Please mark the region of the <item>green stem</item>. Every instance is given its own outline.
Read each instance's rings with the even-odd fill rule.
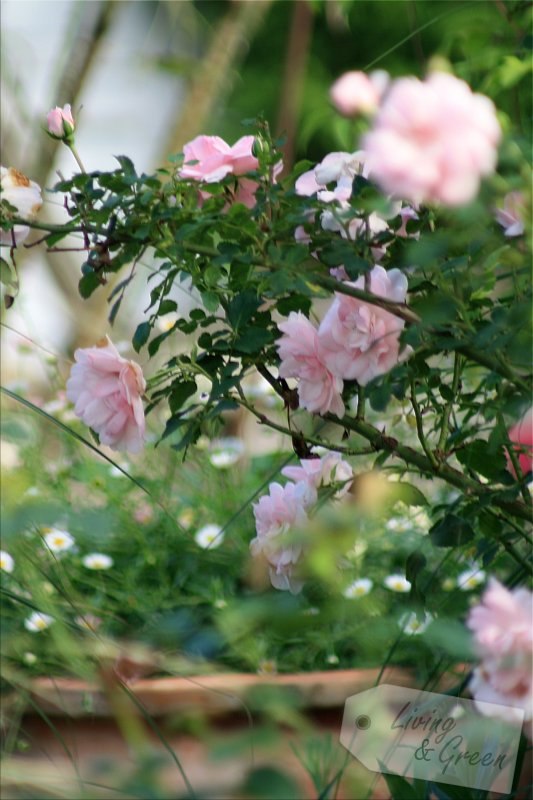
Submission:
[[[416,388],[414,378],[411,381],[411,401],[415,415],[418,437],[424,451],[431,464],[433,470],[438,470],[439,467],[439,463],[429,446],[425,437],[423,426],[422,414],[416,396]]]
[[[79,167],[81,172],[85,174],[86,170],[76,149],[73,143],[66,141],[65,143],[70,150],[77,163]]]
[[[408,446],[400,444],[397,440],[386,435],[364,421],[345,417],[341,419],[332,414],[326,414],[325,419],[357,433],[370,442],[376,450],[388,452],[404,461],[426,475],[437,476],[459,489],[467,496],[472,495],[490,497],[493,504],[512,515],[531,522],[531,509],[520,501],[506,500],[482,484],[468,477],[446,463],[441,463],[435,468],[428,457]]]
[[[439,440],[437,446],[437,452],[441,454],[443,453],[446,443],[449,431],[450,416],[456,396],[458,392],[461,370],[461,359],[458,353],[456,351],[454,358],[454,369],[451,390],[453,395],[446,405],[443,415],[442,424]]]

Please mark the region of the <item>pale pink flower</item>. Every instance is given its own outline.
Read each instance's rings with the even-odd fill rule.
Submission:
[[[524,475],[530,472],[533,468],[533,406],[529,410],[518,423],[509,430],[509,440],[516,445],[515,449],[521,470]],[[516,478],[515,470],[509,457],[507,457],[508,461],[508,468]]]
[[[480,604],[471,609],[466,623],[474,635],[475,646],[482,662],[475,670],[469,688],[475,700],[516,707],[524,710],[526,720],[531,721],[533,704],[533,682],[532,661],[533,639],[532,594],[528,589],[518,588],[510,591],[492,577]]]
[[[303,196],[311,196],[316,193],[318,198],[324,202],[345,201],[351,196],[353,180],[358,173],[364,177],[368,177],[368,170],[365,164],[365,154],[362,150],[353,153],[343,152],[333,152],[328,154],[315,168],[300,175],[295,184],[296,193]],[[333,183],[337,184],[333,190],[328,190],[327,185]]]
[[[42,197],[39,185],[14,168],[7,168],[0,166],[0,200],[4,200],[17,209],[18,216],[30,220],[39,212],[42,205]],[[0,229],[0,243],[9,245],[21,243],[29,235],[29,226],[18,225],[9,231]]]
[[[345,116],[354,116],[359,113],[372,114],[377,110],[380,100],[389,82],[389,76],[385,71],[379,70],[369,74],[359,71],[349,71],[340,76],[333,84],[330,89],[330,98],[336,109]]]
[[[318,333],[322,356],[327,367],[332,373],[346,380],[357,380],[361,385],[365,385],[374,378],[389,371],[409,354],[408,348],[400,353],[399,335],[404,326],[404,321],[390,312],[347,295],[338,293],[320,325]],[[377,264],[369,274],[370,283],[369,290],[374,295],[400,303],[405,302],[407,290],[407,279],[400,270],[394,269],[388,272]],[[359,289],[365,289],[365,280],[362,275],[356,282],[347,284]]]
[[[514,191],[507,194],[504,199],[503,208],[499,208],[495,209],[495,216],[496,220],[505,230],[505,237],[514,237],[521,236],[524,232],[524,226],[525,204],[523,194],[518,191]]]
[[[66,104],[63,108],[57,106],[50,111],[47,115],[47,120],[48,132],[55,137],[62,138],[70,136],[73,132],[75,128],[75,121],[73,117],[70,104]]]
[[[74,355],[76,362],[72,368],[67,384],[67,397],[75,406],[75,414],[99,435],[101,443],[114,449],[138,454],[144,444],[145,422],[142,396],[146,388],[146,383],[139,365],[122,357],[107,336],[95,346],[76,350]]]
[[[183,146],[184,161],[179,170],[180,177],[209,183],[218,182],[233,171],[233,160],[231,147],[222,139],[217,136],[200,135]]]
[[[434,72],[423,82],[413,77],[399,79],[393,82],[375,118],[373,129],[364,137],[363,142],[372,176],[385,192],[415,203],[430,202],[451,206],[462,205],[472,200],[478,192],[480,179],[494,171],[497,159],[497,147],[501,137],[501,132],[493,103],[485,96],[473,93],[466,83],[448,74]]]
[[[288,590],[295,595],[301,590],[303,583],[294,577],[294,570],[302,552],[301,544],[290,541],[290,531],[304,526],[308,520],[306,512],[306,484],[287,483],[283,488],[278,482],[269,485],[269,494],[261,497],[257,503],[253,505],[257,535],[250,544],[251,553],[255,557],[264,556],[268,562],[271,582],[276,589]]]
[[[339,498],[345,495],[349,490],[353,481],[353,470],[349,463],[344,461],[339,453],[333,452],[328,452],[324,456],[315,458],[301,459],[300,466],[288,466],[282,469],[282,474],[297,483],[302,481],[309,488],[307,497],[310,504],[316,502],[317,496],[317,489],[323,486],[328,486],[334,483],[344,483],[335,496]]]
[[[232,168],[233,175],[241,175],[258,169],[259,165],[258,159],[253,153],[253,148],[255,137],[252,135],[247,135],[239,139],[230,149]]]
[[[340,417],[344,415],[344,404],[341,397],[343,382],[327,368],[321,354],[317,330],[302,312],[291,312],[287,320],[278,326],[284,335],[277,341],[277,345],[280,359],[279,375],[283,378],[299,378],[298,393],[301,406],[313,413],[324,414],[330,412]]]

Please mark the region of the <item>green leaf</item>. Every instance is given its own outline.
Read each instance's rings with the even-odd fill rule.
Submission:
[[[390,794],[391,800],[420,800],[420,796],[416,791],[412,784],[410,783],[404,778],[398,775],[382,774],[387,784]],[[386,766],[387,765],[382,765],[382,771]]]
[[[258,298],[255,292],[251,291],[244,291],[232,299],[228,305],[226,316],[233,329],[237,331],[246,325],[261,304],[261,298]]]
[[[89,298],[93,293],[101,284],[100,280],[95,272],[91,270],[82,276],[79,282],[78,287],[80,295],[85,299]]]
[[[18,286],[18,282],[16,278],[16,274],[14,268],[2,257],[0,257],[0,282],[5,285],[10,286]]]
[[[478,473],[489,479],[498,479],[500,473],[506,469],[506,459],[501,446],[496,452],[494,446],[483,440],[475,440],[457,451],[456,455],[459,462],[468,469],[473,470]]]
[[[471,541],[474,537],[474,531],[469,523],[453,514],[450,514],[438,522],[430,529],[429,535],[434,545],[441,547],[454,547],[461,546]]]
[[[238,338],[234,344],[234,349],[247,354],[250,354],[258,352],[265,346],[273,341],[274,335],[270,330],[263,328],[250,328]]]
[[[132,342],[134,348],[136,352],[139,352],[141,348],[145,345],[150,335],[151,331],[151,327],[150,323],[146,322],[141,322],[137,327],[133,337]]]
[[[173,383],[171,393],[169,396],[169,404],[172,414],[174,414],[181,409],[184,404],[197,390],[197,383],[193,380],[186,380]]]

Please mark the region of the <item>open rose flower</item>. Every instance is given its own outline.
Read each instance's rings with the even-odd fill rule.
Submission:
[[[390,312],[352,297],[338,293],[320,325],[318,335],[322,356],[327,367],[332,373],[346,380],[356,379],[361,385],[365,385],[374,378],[388,372],[409,354],[410,350],[400,351],[399,337],[405,322]],[[376,265],[370,273],[370,292],[377,296],[401,303],[405,302],[407,290],[407,279],[400,270],[394,269],[387,272],[383,267]],[[349,285],[359,289],[364,289],[364,277]]]
[[[533,633],[532,618],[533,596],[527,588],[518,588],[510,591],[492,577],[480,604],[471,609],[467,623],[474,636],[474,642],[482,663],[475,670],[469,689],[475,700],[507,706],[511,714],[513,706],[525,711],[525,720],[531,723],[533,712],[533,673],[532,669]],[[481,713],[489,713],[491,706],[480,706]]]
[[[66,104],[63,108],[57,106],[47,114],[47,122],[48,132],[55,138],[67,138],[71,136],[75,128],[75,121],[73,117],[70,104]]]
[[[360,113],[371,114],[376,111],[381,98],[389,82],[389,74],[381,69],[368,74],[361,71],[349,71],[340,76],[333,84],[330,89],[330,98],[335,108],[342,114],[349,117]]]
[[[524,198],[521,192],[515,191],[507,194],[504,199],[503,208],[496,208],[495,213],[496,220],[504,229],[504,235],[507,237],[514,237],[521,236],[524,232],[524,225],[525,207]]]
[[[392,83],[375,118],[373,129],[362,139],[373,178],[386,193],[417,203],[425,202],[456,206],[470,202],[477,194],[481,178],[494,172],[497,159],[497,147],[501,137],[501,132],[493,104],[489,98],[479,94],[474,94],[466,83],[448,74],[435,72],[422,82],[413,77],[398,79]]]
[[[325,156],[323,160],[312,169],[300,175],[295,184],[296,193],[302,196],[311,196],[316,194],[318,199],[324,202],[345,201],[349,199],[352,193],[352,186],[355,176],[359,174],[368,177],[368,170],[365,164],[365,152],[357,151],[353,153],[343,152],[332,152]],[[335,188],[327,190],[328,184],[336,183]]]
[[[516,453],[521,470],[524,475],[532,471],[533,467],[533,406],[517,424],[509,430],[509,438],[512,443],[516,445],[514,449]],[[508,455],[508,468],[516,478],[515,470],[511,460]]]
[[[301,406],[313,413],[324,414],[330,412],[340,417],[344,414],[344,404],[341,396],[343,385],[342,379],[334,375],[327,366],[322,356],[317,330],[302,312],[291,312],[287,320],[278,326],[284,335],[277,341],[277,345],[280,359],[279,375],[283,378],[299,378],[298,393]]]
[[[249,178],[240,177],[259,168],[259,161],[253,154],[254,136],[249,135],[242,137],[232,146],[228,145],[224,140],[217,136],[200,135],[183,147],[184,161],[179,171],[179,177],[210,183],[217,183],[230,174],[239,177],[233,202],[239,202],[251,208],[255,205],[255,192],[258,187],[258,183]],[[209,192],[202,191],[200,195],[203,200],[209,196]]]
[[[93,347],[76,350],[74,355],[76,362],[72,368],[67,384],[67,398],[75,404],[75,413],[91,428],[99,435],[101,443],[107,445],[115,450],[138,453],[144,445],[145,421],[142,398],[146,385],[140,366],[135,362],[127,360],[120,355],[108,337]]]
[[[18,216],[30,220],[34,218],[42,206],[42,197],[39,185],[14,168],[7,168],[0,166],[0,200],[4,200],[17,209]],[[19,244],[26,239],[30,230],[28,226],[18,225],[11,230],[0,230],[0,243],[8,245]]]
[[[249,544],[253,557],[264,556],[268,562],[271,582],[274,587],[281,590],[288,590],[295,595],[299,592],[304,584],[294,577],[294,569],[301,555],[302,547],[299,543],[292,543],[289,538],[291,530],[302,526],[307,522],[306,505],[306,484],[287,483],[284,487],[277,483],[271,483],[269,489],[269,494],[261,497],[253,507],[256,524],[257,537]]]
[[[349,463],[344,461],[339,453],[330,452],[320,458],[301,459],[300,466],[288,466],[282,469],[282,474],[296,482],[304,482],[308,488],[308,502],[312,503],[316,502],[318,488],[336,483],[344,483],[335,496],[340,498],[348,492],[352,483],[353,471]]]

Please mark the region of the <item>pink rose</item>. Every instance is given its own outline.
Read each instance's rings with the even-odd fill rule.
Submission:
[[[38,212],[42,205],[42,197],[39,185],[14,168],[7,168],[0,166],[0,199],[4,200],[17,209],[18,216],[31,220]],[[11,230],[0,230],[0,242],[7,245],[20,244],[29,235],[29,226],[17,225]]]
[[[349,117],[360,113],[371,114],[377,110],[380,99],[386,88],[389,81],[389,75],[384,71],[379,70],[372,73],[368,76],[362,71],[349,71],[339,77],[330,88],[330,97],[333,104],[340,113]]]
[[[525,711],[525,720],[532,721],[533,693],[532,653],[533,645],[532,610],[533,595],[528,589],[518,588],[510,591],[492,577],[480,603],[471,610],[466,624],[474,634],[474,642],[482,663],[475,669],[469,688],[475,700],[520,708]],[[488,709],[481,707],[482,713],[488,713]]]
[[[511,442],[518,446],[514,448],[518,458],[520,467],[524,475],[532,471],[533,467],[533,406],[517,424],[509,430],[509,438]],[[516,474],[510,458],[508,456],[508,468],[516,478]]]
[[[217,182],[233,171],[233,159],[230,146],[220,137],[201,135],[184,145],[183,150],[184,160],[179,172],[180,177],[211,183]],[[193,164],[189,162],[198,162]]]
[[[518,191],[514,191],[507,194],[504,199],[503,209],[497,208],[495,212],[496,221],[505,229],[505,236],[510,237],[514,237],[521,236],[524,232],[524,226],[525,204],[523,194]]]
[[[53,108],[47,115],[47,120],[48,132],[54,136],[60,138],[71,136],[75,128],[75,122],[71,110],[70,104],[66,104],[63,108],[57,107]]]
[[[348,380],[356,379],[361,385],[365,385],[374,378],[389,371],[409,354],[408,348],[400,353],[399,335],[404,326],[404,321],[390,312],[347,295],[338,293],[319,327],[318,334],[322,356],[327,367],[332,373]],[[383,267],[376,265],[370,273],[370,292],[377,296],[401,303],[405,302],[407,290],[407,279],[400,270],[394,269],[387,272]],[[363,276],[351,285],[355,288],[364,289],[365,283]]]
[[[348,200],[351,195],[353,180],[358,173],[368,178],[368,170],[365,165],[365,154],[362,150],[353,153],[343,152],[333,152],[328,154],[315,168],[300,175],[295,184],[296,193],[303,196],[310,196],[317,194],[318,199],[327,202]],[[327,190],[327,184],[336,183],[335,189]]]
[[[241,175],[259,169],[259,164],[258,160],[253,154],[253,148],[255,137],[250,135],[241,137],[230,149],[232,162],[232,170],[235,175]]]
[[[494,171],[501,132],[493,103],[485,96],[473,93],[466,83],[448,74],[435,72],[422,82],[415,78],[403,78],[393,82],[375,119],[373,128],[364,138],[363,143],[373,177],[385,192],[417,203],[430,202],[451,206],[462,205],[472,200],[478,192],[480,179]]]
[[[290,530],[304,526],[308,520],[305,508],[305,496],[306,488],[304,484],[298,485],[289,482],[283,487],[276,482],[269,485],[269,494],[261,497],[257,503],[253,505],[257,535],[250,544],[251,553],[255,557],[263,555],[268,562],[271,582],[274,588],[291,591],[294,595],[301,591],[303,583],[295,578],[293,573],[302,551],[302,545],[290,541]]]
[[[291,312],[287,320],[278,326],[284,335],[277,342],[280,360],[279,375],[283,378],[299,378],[298,393],[301,406],[313,413],[324,414],[330,412],[340,417],[344,415],[344,404],[341,397],[343,382],[327,368],[322,357],[317,331],[309,320],[300,312]]]
[[[349,490],[352,484],[353,472],[352,468],[347,462],[343,460],[340,454],[335,452],[329,452],[321,458],[302,459],[299,466],[288,466],[282,469],[282,474],[297,483],[302,482],[307,486],[308,492],[306,499],[309,504],[316,502],[317,496],[317,489],[322,486],[328,486],[334,483],[344,483],[335,496],[339,498],[345,495]]]
[[[76,362],[72,368],[67,384],[67,397],[75,406],[75,414],[99,435],[101,443],[115,450],[137,453],[141,450],[144,444],[145,422],[142,398],[146,385],[140,366],[135,362],[124,359],[118,352],[107,336],[94,347],[76,350],[74,355]]]

